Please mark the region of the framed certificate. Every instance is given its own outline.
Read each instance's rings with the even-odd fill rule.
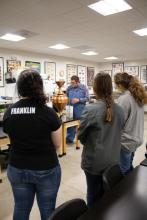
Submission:
[[[79,76],[80,83],[86,85],[86,81],[87,83],[86,78],[86,66],[78,65],[77,69],[78,73],[78,78]]]
[[[124,71],[131,75],[135,76],[139,76],[139,66],[125,66],[124,69]]]
[[[2,57],[0,57],[0,87],[4,87],[4,58]]]
[[[95,68],[93,67],[87,67],[87,85],[88,87],[92,87],[93,86],[94,76],[95,72]]]
[[[70,84],[71,78],[73,75],[77,75],[77,65],[73,64],[67,64],[66,66],[67,80],[67,84]]]
[[[54,62],[49,62],[45,61],[44,64],[44,73],[49,75],[51,80],[54,82],[56,81],[56,63]]]
[[[114,81],[114,75],[117,73],[125,71],[124,70],[124,63],[112,63],[112,81]]]
[[[140,79],[141,83],[146,84],[147,82],[147,65],[142,65],[140,68]]]

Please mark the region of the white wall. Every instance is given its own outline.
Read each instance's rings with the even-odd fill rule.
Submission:
[[[98,73],[99,71],[106,70],[112,70],[112,63],[117,63],[117,61],[101,63],[90,62],[76,59],[62,57],[58,56],[59,57],[45,54],[42,54],[30,52],[19,51],[4,49],[0,49],[0,57],[4,57],[4,74],[7,70],[6,60],[16,59],[21,61],[22,68],[23,67],[25,67],[25,61],[27,60],[41,63],[41,74],[45,73],[44,72],[44,61],[53,62],[57,63],[56,64],[56,74],[57,76],[60,71],[64,71],[66,74],[66,64],[74,64],[78,65],[91,66],[95,67],[95,73]],[[14,85],[9,85],[4,84],[6,85],[4,87],[0,87],[0,95],[10,95],[14,89]],[[124,62],[124,66],[136,66],[147,65],[147,60],[139,60],[137,61],[130,61]],[[139,74],[140,72],[140,67],[139,69]]]
[[[124,66],[136,66],[147,65],[147,60],[136,60],[134,61],[126,61],[124,62]],[[116,60],[115,62],[115,60],[112,62],[108,62],[98,63],[98,66],[99,70],[112,70],[112,63],[120,63]]]
[[[124,62],[124,66],[139,66],[139,80],[140,78],[140,67],[143,65],[147,65],[147,60],[139,60],[137,61],[129,61],[125,62],[127,61]],[[112,70],[112,63],[108,62],[110,63],[99,63],[98,66],[98,71],[108,70]],[[147,112],[147,105],[145,105],[144,108],[145,112]],[[117,63],[115,60],[113,63]],[[144,86],[147,86],[147,84],[144,84]]]
[[[140,78],[140,67],[143,65],[147,65],[147,60],[136,60],[134,61],[126,61],[124,62],[124,66],[139,66],[139,80]],[[98,69],[99,71],[108,70],[112,70],[112,63],[120,63],[116,61],[112,61],[114,62],[100,63],[98,65]]]
[[[25,66],[25,61],[29,61],[40,62],[41,64],[41,74],[45,73],[44,72],[44,61],[53,62],[57,63],[56,64],[56,70],[57,76],[60,71],[64,71],[66,74],[66,64],[74,64],[79,65],[90,66],[95,67],[95,73],[99,72],[98,71],[98,67],[97,63],[80,60],[73,59],[62,57],[53,56],[44,54],[39,54],[30,52],[16,51],[14,50],[0,49],[0,57],[4,57],[4,73],[6,73],[7,69],[6,61],[16,59],[21,61],[22,68],[26,67]],[[0,95],[6,95],[6,83],[4,87],[0,87]],[[13,88],[10,88],[10,92],[11,94],[11,89]],[[9,87],[8,83],[7,86]],[[8,92],[8,87],[7,90]]]

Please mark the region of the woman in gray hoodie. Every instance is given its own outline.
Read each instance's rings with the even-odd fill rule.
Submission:
[[[86,176],[87,186],[87,201],[89,208],[101,197],[103,193],[102,174],[104,170],[113,164],[119,164],[120,154],[121,144],[120,146],[121,131],[124,124],[124,115],[123,111],[120,106],[114,103],[112,95],[112,83],[110,75],[105,73],[99,73],[95,76],[93,88],[97,98],[97,101],[98,102],[86,105],[85,109],[82,114],[81,119],[78,136],[80,140],[83,145],[82,159],[81,166],[84,171]]]
[[[136,78],[131,75],[127,73],[123,72],[124,73],[117,73],[114,78],[114,79],[117,89],[121,91],[122,93],[118,99],[118,104],[123,108],[125,117],[125,124],[121,137],[121,146],[120,165],[121,169],[124,174],[126,174],[133,169],[133,165],[132,164],[134,155],[137,148],[143,143],[144,123],[144,109],[143,107],[146,102],[147,104],[147,93],[146,93],[144,88],[141,84]]]

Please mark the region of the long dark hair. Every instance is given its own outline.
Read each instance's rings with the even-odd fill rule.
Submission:
[[[114,80],[116,85],[122,85],[124,89],[129,90],[131,94],[134,98],[136,102],[137,102],[139,106],[142,106],[147,103],[147,94],[144,88],[140,82],[139,82],[137,78],[132,76],[125,72],[121,72],[123,73],[118,73],[114,76]]]
[[[46,97],[43,90],[43,82],[41,77],[39,73],[35,70],[31,70],[33,69],[29,70],[25,70],[21,72],[17,81],[17,88],[19,96],[24,97],[26,97],[30,99],[37,105],[41,106],[45,104],[46,102]]]
[[[107,110],[106,113],[105,121],[107,122],[111,122],[112,120],[112,104],[114,103],[112,95],[112,81],[110,75],[104,72],[101,72],[97,74],[94,79],[93,89],[96,95],[97,99],[103,99],[105,101]]]

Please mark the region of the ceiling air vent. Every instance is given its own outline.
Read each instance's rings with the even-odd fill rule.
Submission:
[[[33,37],[38,35],[38,33],[32,32],[28,30],[22,29],[23,30],[16,31],[15,34],[22,36],[26,38],[28,38]]]

